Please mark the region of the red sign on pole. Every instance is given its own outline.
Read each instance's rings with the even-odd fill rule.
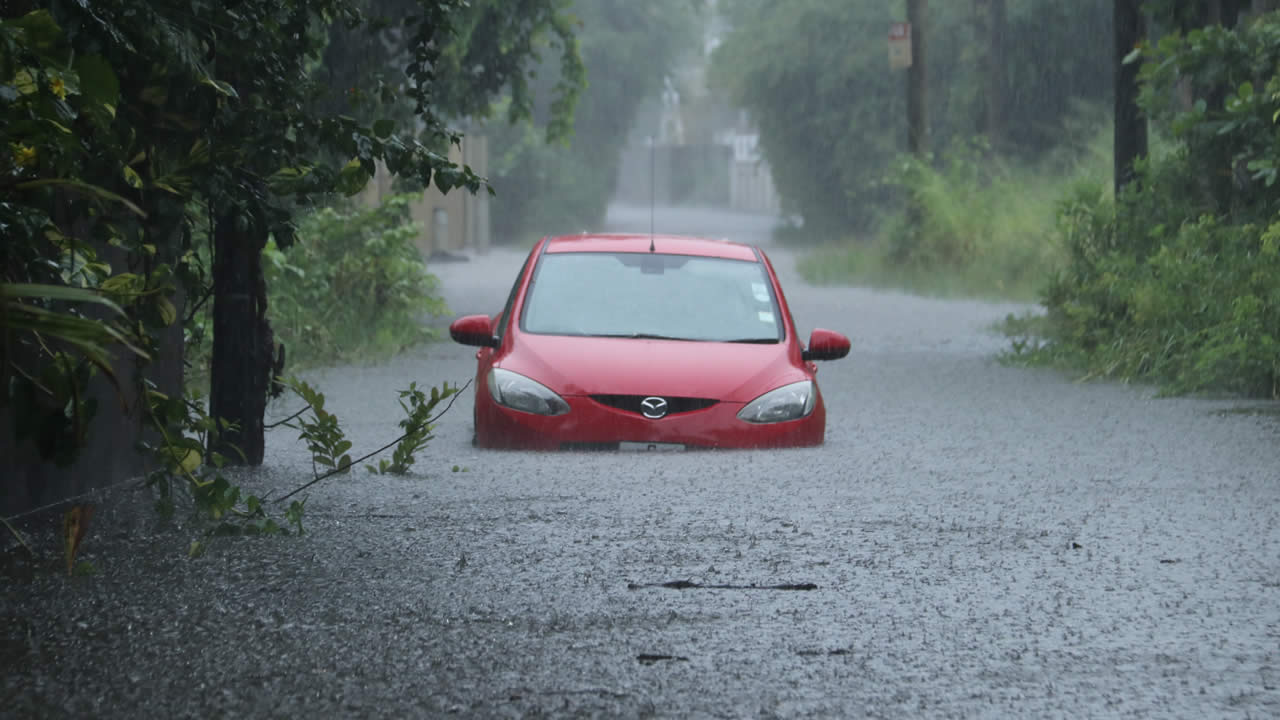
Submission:
[[[904,22],[891,23],[888,37],[889,45],[889,60],[891,69],[902,69],[911,67],[913,55],[911,37],[911,24]]]

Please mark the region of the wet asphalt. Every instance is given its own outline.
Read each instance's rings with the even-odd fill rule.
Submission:
[[[51,527],[36,527],[31,539],[42,554],[32,580],[0,575],[0,716],[5,717],[831,717],[1280,717],[1280,430],[1268,404],[1227,399],[1162,399],[1147,387],[1077,382],[1056,372],[1004,367],[994,357],[1005,345],[989,326],[1022,306],[932,299],[861,289],[804,287],[787,248],[771,248],[798,324],[844,331],[854,342],[849,358],[822,366],[819,377],[829,412],[826,444],[818,449],[644,454],[497,452],[471,448],[471,396],[458,400],[410,477],[385,477],[359,472],[325,481],[308,492],[305,537],[219,538],[196,560],[186,557],[194,528],[158,521],[143,493],[123,487],[101,496],[82,554],[98,573],[69,579],[59,574]],[[358,450],[376,447],[397,434],[396,391],[409,383],[464,382],[474,371],[473,350],[438,342],[379,365],[312,372]],[[497,250],[469,261],[434,266],[455,313],[494,312],[504,299],[524,252]],[[266,466],[241,478],[249,489],[278,494],[309,479],[309,456],[288,429],[271,433]],[[657,229],[768,242],[768,218],[663,209]],[[615,207],[609,225],[646,231],[649,211]],[[279,418],[296,409],[286,400],[270,410]]]

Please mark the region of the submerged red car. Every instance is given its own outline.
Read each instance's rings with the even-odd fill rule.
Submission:
[[[772,264],[760,249],[742,244],[691,237],[599,234],[544,238],[531,251],[500,314],[464,316],[451,323],[450,334],[457,343],[479,346],[475,404],[475,442],[480,447],[538,449],[628,449],[739,448],[819,445],[825,437],[825,410],[813,361],[838,359],[848,354],[851,342],[839,333],[816,328],[803,348]]]

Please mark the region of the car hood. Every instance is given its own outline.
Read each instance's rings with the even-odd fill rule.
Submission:
[[[726,402],[747,402],[776,387],[808,378],[806,372],[792,363],[788,356],[789,344],[750,344],[539,335],[522,334],[517,338],[516,347],[495,365],[532,378],[565,396],[603,394],[709,398]]]

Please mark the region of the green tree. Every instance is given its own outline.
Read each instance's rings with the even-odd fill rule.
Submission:
[[[784,4],[755,0],[729,0],[722,5],[733,28],[714,57],[712,80],[736,103],[750,110],[760,129],[761,143],[786,205],[804,216],[807,229],[839,235],[871,226],[886,210],[896,208],[896,194],[883,180],[907,146],[905,76],[888,71],[885,36],[891,22],[904,19],[890,3],[852,3],[839,0],[798,0]],[[1080,104],[1110,102],[1111,84],[1097,79],[1110,77],[1110,1],[1094,0],[1066,3],[1053,0],[1008,0],[1006,7],[1002,100],[999,115],[1005,118],[1002,149],[1030,159],[1074,141],[1068,130]],[[981,60],[990,39],[976,36],[974,3],[931,3],[927,42],[930,54],[928,88],[931,147],[940,149],[976,133],[988,112],[984,89],[992,84]]]
[[[244,1],[192,0],[162,6],[142,0],[54,1],[41,10],[10,2],[0,13],[0,223],[6,235],[3,251],[5,282],[75,284],[119,300],[150,341],[177,321],[182,288],[200,297],[212,289],[214,312],[211,412],[233,424],[221,440],[240,447],[249,463],[262,460],[262,415],[273,356],[260,256],[269,237],[287,246],[298,204],[362,188],[379,162],[425,187],[481,189],[483,179],[449,162],[442,149],[458,140],[437,103],[480,107],[503,86],[522,87],[524,72],[549,31],[562,45],[561,58],[576,58],[576,47],[561,0],[524,0],[514,5],[443,0],[420,0],[395,19],[399,68],[376,86],[352,85],[364,111],[359,117],[321,110],[330,91],[320,67],[331,25],[385,31],[353,0]],[[191,245],[195,223],[210,224],[212,271],[200,267]],[[38,367],[59,350],[43,346],[38,335],[22,335],[22,356]],[[568,117],[577,92],[571,72],[555,102],[559,117]],[[10,363],[19,379],[5,388],[29,387],[56,399],[53,389]],[[452,67],[491,68],[463,79],[443,73]],[[108,264],[97,259],[104,247],[121,259]],[[9,302],[30,302],[9,292]]]
[[[1146,24],[1141,8],[1141,0],[1116,0],[1114,7],[1114,37],[1115,41],[1114,60],[1114,186],[1117,194],[1135,177],[1135,162],[1147,154],[1148,146],[1147,119],[1138,106],[1138,63],[1131,61],[1145,38]]]
[[[1136,165],[1136,180],[1117,195],[1094,188],[1081,188],[1063,201],[1059,228],[1069,260],[1045,290],[1048,340],[1032,356],[1082,366],[1094,375],[1155,380],[1174,391],[1216,390],[1275,397],[1280,393],[1280,203],[1275,190],[1280,177],[1280,140],[1275,121],[1280,115],[1280,13],[1271,12],[1231,28],[1216,24],[1183,31],[1158,14],[1159,39],[1140,48],[1140,107],[1168,139],[1168,150]]]

